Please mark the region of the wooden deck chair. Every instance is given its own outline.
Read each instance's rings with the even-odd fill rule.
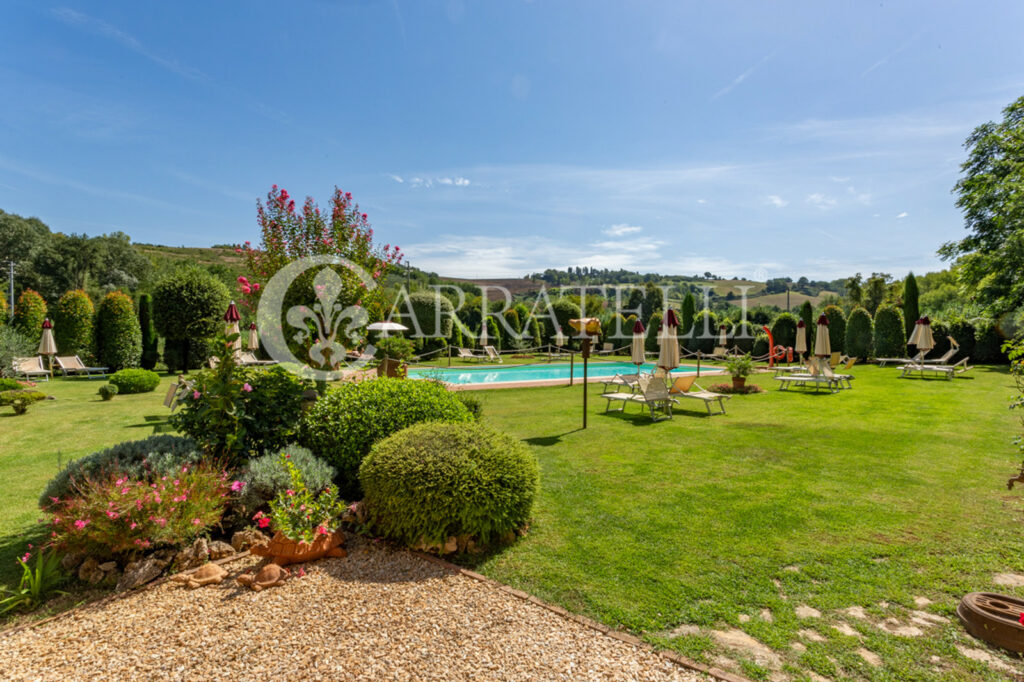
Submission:
[[[696,375],[686,375],[675,379],[669,391],[670,396],[703,400],[709,416],[716,414],[725,414],[724,401],[731,398],[731,396],[707,391],[695,383]],[[719,404],[719,412],[713,412],[711,405],[715,402]]]
[[[83,375],[88,376],[95,374],[104,377],[109,368],[105,367],[90,367],[86,366],[78,355],[72,356],[56,356],[55,360],[59,368],[64,376],[79,376]]]
[[[52,374],[43,364],[42,356],[33,356],[31,357],[16,357],[12,359],[12,367],[16,377],[23,377],[27,379],[41,378],[45,381],[49,380]]]

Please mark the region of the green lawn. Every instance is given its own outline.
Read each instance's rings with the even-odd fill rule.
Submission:
[[[768,374],[752,378],[771,392],[731,399],[726,416],[707,417],[699,401],[684,401],[673,420],[653,424],[633,405],[627,415],[604,415],[599,385],[590,385],[590,426],[580,431],[581,386],[483,391],[486,422],[529,442],[541,461],[542,484],[531,532],[513,547],[469,562],[489,576],[692,657],[711,662],[726,654],[750,677],[768,676],[768,669],[715,644],[711,631],[739,628],[772,648],[793,680],[813,672],[823,676],[877,679],[999,679],[999,673],[958,653],[957,645],[979,648],[954,619],[958,597],[972,590],[1024,592],[992,584],[993,573],[1024,572],[1024,542],[1020,530],[1023,491],[1006,491],[1005,482],[1019,465],[1011,441],[1017,425],[1006,406],[1013,384],[1005,370],[981,368],[953,381],[897,380],[898,370],[857,366],[853,390],[835,394],[777,393]],[[38,529],[35,500],[59,461],[166,428],[165,380],[157,392],[102,402],[94,395],[100,381],[55,381],[41,387],[59,399],[37,405],[23,418],[0,411],[0,478],[8,483],[0,518],[0,579],[15,577],[13,556]],[[950,619],[914,638],[886,634],[875,625],[888,617],[909,626],[915,596],[933,601],[921,610]],[[855,652],[860,646],[880,656],[884,665],[874,668]],[[673,637],[669,632],[685,623],[700,626],[700,633]],[[863,606],[867,621],[839,613],[850,606]],[[819,610],[821,617],[797,618],[799,605]],[[848,624],[859,636],[842,635],[830,626]],[[771,611],[771,623],[761,618],[762,609]],[[1019,670],[1024,666],[993,651]]]

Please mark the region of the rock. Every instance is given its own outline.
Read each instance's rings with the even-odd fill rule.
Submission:
[[[858,637],[860,636],[858,632],[847,623],[840,623],[838,624],[834,624],[833,628],[842,634],[847,636]]]
[[[78,575],[79,579],[90,584],[99,584],[104,579],[104,571],[100,570],[99,563],[95,558],[90,557],[85,559],[78,569]]]
[[[921,608],[925,607],[933,603],[930,599],[920,596],[915,596],[914,601],[915,605]]]
[[[866,662],[873,667],[880,667],[882,664],[882,659],[875,653],[860,646],[855,652]]]
[[[1009,587],[1019,587],[1024,586],[1024,575],[1012,573],[999,573],[992,577],[992,582],[997,585]]]
[[[117,584],[116,591],[124,591],[136,588],[158,577],[166,566],[167,562],[151,556],[131,563],[125,567],[124,572]]]
[[[234,555],[236,552],[232,545],[221,541],[213,541],[208,544],[209,558],[210,560],[215,561]]]
[[[799,635],[811,641],[816,642],[825,642],[826,638],[814,630],[808,629],[802,629],[798,631]]]
[[[114,561],[110,561],[102,564],[99,564],[98,569],[106,572],[110,572],[116,570],[118,564]]]
[[[994,669],[1006,672],[1014,672],[1015,669],[1003,661],[997,658],[987,651],[982,649],[970,648],[957,644],[956,647],[959,652],[967,658],[984,663]]]
[[[718,644],[740,652],[749,657],[757,664],[773,669],[781,668],[782,661],[781,657],[768,647],[741,630],[732,629],[725,631],[712,631],[712,636]]]
[[[186,570],[200,566],[208,561],[210,552],[207,542],[204,538],[197,538],[190,547],[184,548],[174,556],[173,563],[181,569]],[[157,557],[154,552],[154,558],[160,561],[167,561],[162,557]]]
[[[177,553],[175,549],[171,548],[164,548],[154,552],[150,555],[158,560],[163,561],[170,562],[174,558]]]
[[[71,573],[75,571],[86,558],[86,554],[83,552],[70,552],[63,555],[61,559],[61,566],[66,572]]]
[[[450,536],[446,542],[443,546],[442,551],[443,554],[448,554],[456,552],[458,548],[458,542],[456,536]]]
[[[807,605],[798,605],[795,610],[796,616],[799,618],[821,618],[821,612]]]
[[[884,621],[877,624],[878,628],[890,634],[903,637],[920,637],[925,633],[917,626],[903,625],[895,618],[889,618]]]
[[[250,549],[252,546],[265,544],[270,540],[267,536],[255,528],[248,528],[234,533],[231,539],[231,547],[237,552],[241,552]]]
[[[915,610],[911,612],[911,621],[916,624],[926,627],[948,623],[948,619],[939,615],[919,610]]]

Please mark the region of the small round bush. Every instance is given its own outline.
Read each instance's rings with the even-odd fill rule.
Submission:
[[[281,463],[280,454],[285,453],[301,473],[303,481],[309,490],[318,491],[331,484],[336,473],[333,467],[315,456],[307,449],[300,446],[292,445],[251,460],[240,479],[244,484],[240,493],[237,504],[243,515],[247,516],[264,506],[291,487],[291,478],[289,472]]]
[[[359,465],[373,444],[411,425],[428,421],[453,422],[468,422],[472,420],[470,413],[455,394],[436,382],[404,379],[380,378],[368,381],[343,384],[329,391],[305,413],[299,427],[299,443],[332,465],[337,471],[339,488],[346,499],[357,499]]]
[[[16,380],[12,378],[0,377],[0,391],[19,390],[23,388],[21,384]]]
[[[456,397],[467,409],[474,420],[479,421],[482,416],[484,404],[483,400],[480,396],[468,391],[460,391],[455,393]]]
[[[98,393],[104,401],[109,401],[119,393],[118,385],[112,384],[104,384],[98,389]]]
[[[110,384],[116,386],[119,394],[131,394],[153,392],[160,383],[160,377],[156,372],[142,369],[123,369],[113,374],[109,379]]]
[[[536,457],[523,442],[479,424],[449,424],[425,423],[403,430],[376,444],[363,462],[359,474],[365,494],[363,504],[371,531],[412,546],[443,543],[451,536],[468,536],[482,546],[527,524],[539,482],[539,469]]]
[[[118,290],[106,295],[100,303],[96,316],[94,331],[95,355],[100,363],[114,371],[126,368],[138,367],[141,359],[142,349],[141,329],[138,323],[132,298]]]
[[[46,394],[39,391],[20,388],[13,390],[8,390],[0,392],[0,405],[13,405],[15,401],[27,402],[29,404],[42,400],[46,398]]]
[[[179,470],[183,466],[200,462],[202,456],[196,443],[188,438],[163,434],[136,441],[126,441],[105,450],[99,451],[70,462],[49,482],[40,497],[39,504],[41,508],[48,509],[52,498],[64,499],[74,491],[76,481],[83,481],[88,478],[98,478],[105,474],[116,471],[138,480],[147,477],[161,476]]]

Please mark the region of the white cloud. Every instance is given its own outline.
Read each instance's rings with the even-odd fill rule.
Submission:
[[[465,187],[470,185],[470,180],[463,177],[457,177],[454,181],[454,185],[461,187]]]
[[[697,199],[697,203],[700,204],[706,204],[707,202],[705,199],[701,198],[702,199]]]
[[[603,233],[610,236],[617,237],[642,231],[644,227],[631,225],[624,223],[615,224],[603,230]]]
[[[444,185],[451,185],[453,184],[453,180],[451,178],[447,177],[442,177],[437,179],[438,183]]]
[[[393,174],[389,174],[388,177],[398,183],[404,183],[404,180],[402,176],[397,175]]]
[[[897,219],[902,219],[908,217],[908,212],[904,211],[903,211],[896,216]]]
[[[819,208],[825,210],[833,208],[837,205],[837,200],[821,193],[814,193],[807,196],[805,200],[807,204],[818,207]]]
[[[729,92],[744,82],[758,68],[772,57],[775,53],[770,53],[764,57],[758,62],[736,77],[731,83],[714,94],[710,100],[715,100]]]
[[[789,201],[783,199],[777,195],[768,195],[766,202],[778,208],[782,208],[788,205]]]
[[[471,183],[470,179],[460,176],[453,177],[447,176],[443,176],[431,178],[425,178],[417,176],[410,178],[409,183],[412,187],[419,187],[428,188],[432,187],[436,184],[445,186],[468,187]],[[390,177],[398,182],[403,182],[400,176],[390,175]]]
[[[834,176],[830,176],[830,180],[837,183],[844,183],[849,181],[851,179],[848,177]]]

